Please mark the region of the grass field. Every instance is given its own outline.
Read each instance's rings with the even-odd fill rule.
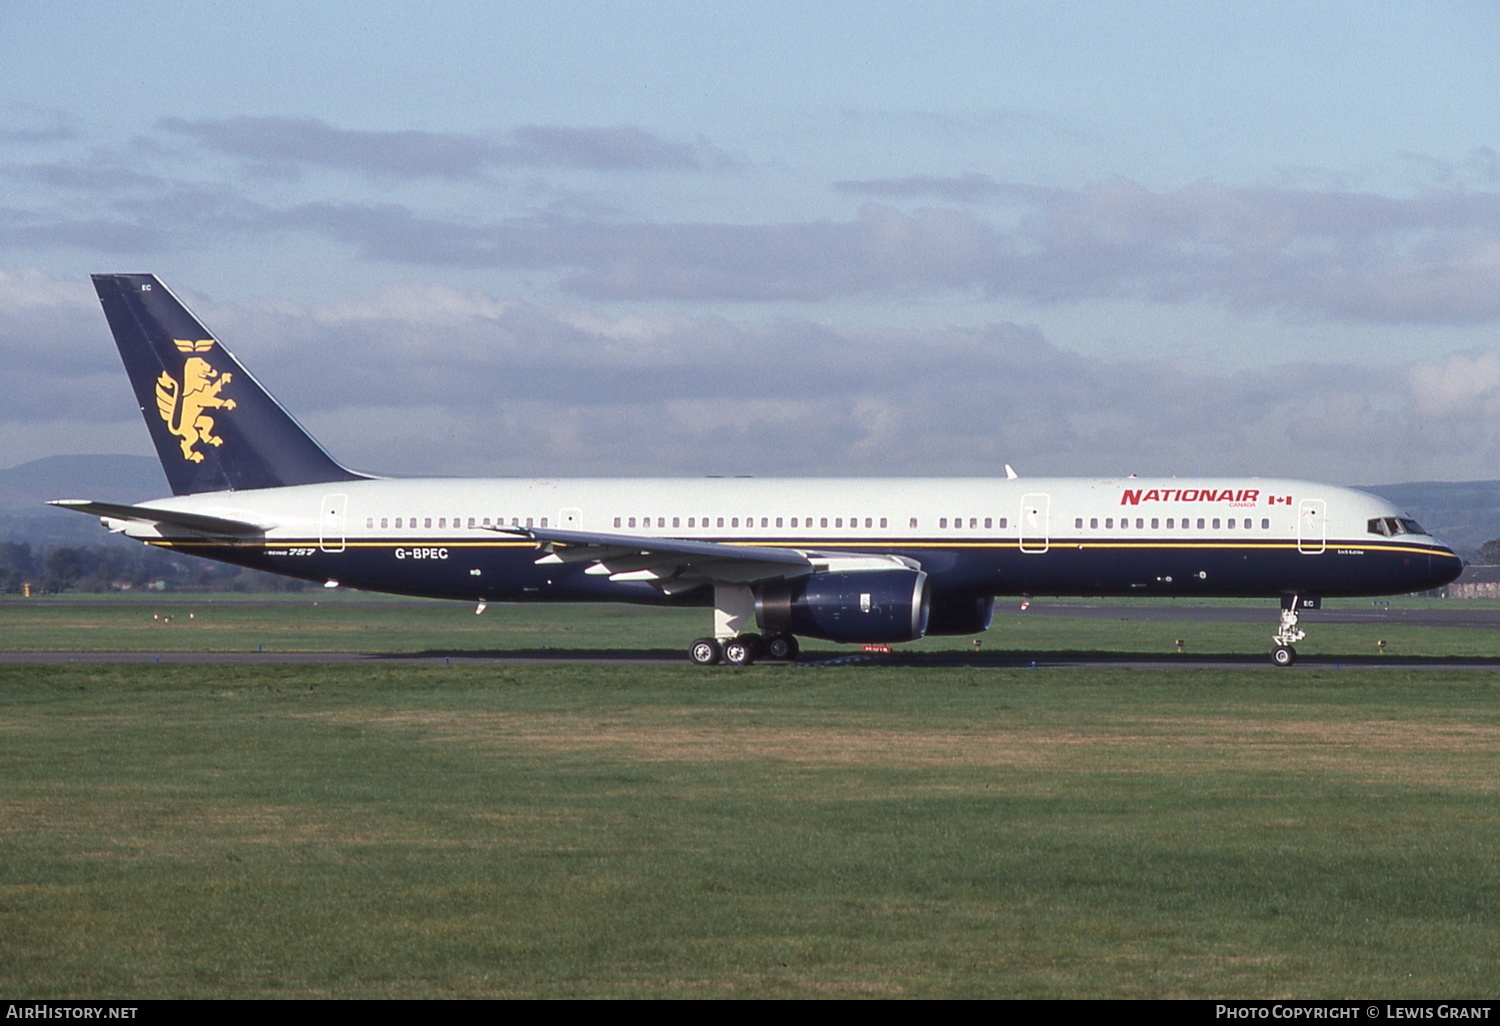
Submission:
[[[1500,973],[1500,865],[1492,850],[1500,829],[1500,703],[1489,674],[1346,670],[1213,671],[768,668],[706,674],[688,666],[394,667],[0,667],[0,989],[29,996],[1493,996]],[[673,656],[706,626],[705,610],[494,606],[481,618],[459,604],[389,602],[336,593],[270,603],[203,596],[0,603],[0,650],[444,652],[647,650]],[[1264,652],[1271,624],[1204,621],[1185,603],[1182,619],[1160,623],[1044,618],[1001,605],[986,652],[1169,652],[1182,637],[1190,654]],[[1303,654],[1369,655],[1379,637],[1399,656],[1500,655],[1489,632],[1391,625],[1315,624]],[[917,650],[968,649],[968,637],[920,641]]]
[[[1500,694],[1492,674],[1318,669],[1218,671],[757,668],[706,673],[687,666],[138,666],[0,666],[0,992],[28,996],[993,996],[1070,997],[1495,996],[1500,972]]]

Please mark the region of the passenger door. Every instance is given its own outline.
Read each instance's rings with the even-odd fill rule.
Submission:
[[[1305,554],[1322,554],[1326,549],[1326,534],[1327,530],[1326,501],[1319,499],[1304,499],[1301,503],[1298,520],[1298,552]]]
[[[1043,553],[1048,550],[1050,543],[1050,495],[1042,493],[1031,493],[1023,496],[1019,520],[1019,546],[1021,551],[1027,553]]]
[[[320,549],[325,552],[343,552],[346,546],[346,507],[348,498],[346,494],[331,494],[323,497],[320,512]]]

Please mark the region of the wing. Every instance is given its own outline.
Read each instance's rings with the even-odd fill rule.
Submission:
[[[896,556],[850,553],[823,554],[812,550],[538,528],[494,527],[493,531],[525,537],[535,541],[543,554],[537,564],[590,563],[584,573],[606,575],[613,581],[641,581],[651,583],[667,594],[677,594],[713,583],[752,584],[770,580],[800,577],[829,570],[890,568],[894,566],[916,567],[912,561]]]

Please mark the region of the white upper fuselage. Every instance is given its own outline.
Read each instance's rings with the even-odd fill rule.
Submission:
[[[265,524],[267,542],[299,542],[339,535],[352,544],[364,540],[492,538],[495,526],[546,527],[629,535],[721,540],[753,539],[770,544],[951,539],[1010,540],[1034,548],[1055,539],[1312,539],[1356,541],[1368,537],[1370,519],[1405,515],[1388,501],[1358,490],[1289,479],[1071,479],[1067,478],[935,479],[668,478],[664,479],[384,479],[171,497],[142,504]],[[144,540],[171,535],[150,525],[112,522],[112,526]]]

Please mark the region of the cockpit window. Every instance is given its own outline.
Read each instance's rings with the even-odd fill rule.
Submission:
[[[1428,534],[1417,521],[1407,518],[1383,517],[1370,519],[1367,524],[1368,532],[1387,537],[1392,537],[1404,534],[1414,534],[1423,535]]]

